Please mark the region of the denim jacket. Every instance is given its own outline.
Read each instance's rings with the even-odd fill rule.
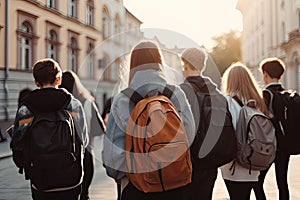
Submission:
[[[114,99],[112,105],[107,127],[107,132],[104,140],[103,159],[107,175],[113,178],[118,182],[125,176],[126,169],[125,146],[125,140],[127,123],[130,116],[130,114],[134,107],[133,103],[129,101],[129,98],[122,93],[119,93]],[[145,70],[137,71],[131,81],[129,86],[136,91],[142,96],[145,96],[150,90],[156,90],[163,91],[167,83],[163,75],[158,71],[151,69],[147,69]],[[194,119],[186,97],[180,87],[176,86],[170,99],[176,107],[184,125],[190,144],[194,138],[195,132],[195,128]]]

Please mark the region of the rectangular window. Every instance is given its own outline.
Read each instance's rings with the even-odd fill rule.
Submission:
[[[32,54],[31,47],[31,43],[30,39],[26,38],[23,37],[21,40],[20,50],[21,56],[21,69],[30,69],[31,67],[31,60]]]
[[[93,25],[93,10],[90,5],[87,5],[86,12],[86,24],[89,25]]]
[[[298,13],[298,26],[300,29],[300,10]]]
[[[50,8],[56,8],[56,0],[47,0],[46,2],[46,6]]]
[[[68,15],[69,17],[73,17],[76,18],[77,16],[77,1],[75,0],[69,0],[68,5]]]

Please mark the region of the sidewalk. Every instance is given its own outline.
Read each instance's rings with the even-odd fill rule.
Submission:
[[[3,142],[0,142],[0,159],[6,158],[12,156],[12,153],[9,146],[10,144],[10,138],[7,138],[7,140]]]
[[[0,159],[6,158],[12,155],[12,153],[10,149],[10,143],[11,139],[9,135],[6,133],[6,129],[13,123],[9,121],[7,122],[0,122],[1,132],[4,138],[6,138],[6,141],[0,142]]]
[[[12,153],[9,146],[10,144],[11,139],[9,135],[6,132],[7,128],[11,126],[13,123],[13,121],[0,121],[0,124],[1,132],[4,138],[6,138],[6,141],[2,142],[0,142],[0,159],[2,159],[8,157],[12,155]]]
[[[117,195],[116,192],[116,185],[114,181],[106,175],[104,168],[102,167],[101,150],[102,152],[103,137],[97,137],[94,142],[95,164],[95,175],[91,187],[91,191],[90,191],[92,199],[99,200],[97,199],[111,200],[115,200]],[[300,164],[300,155],[295,156],[291,156],[289,167],[289,173],[288,177],[290,193],[290,199],[295,200],[300,200],[300,172],[299,168]],[[267,199],[278,199],[278,190],[276,184],[274,164],[269,171],[266,178],[264,187],[266,193]],[[223,180],[221,176],[221,172],[219,171],[217,179],[215,185],[213,193],[213,200],[230,200]],[[9,147],[10,139],[9,137],[6,142],[0,143],[0,158],[11,156],[11,152]],[[255,197],[252,191],[251,200],[255,200]],[[5,138],[9,136],[7,136],[4,134]]]

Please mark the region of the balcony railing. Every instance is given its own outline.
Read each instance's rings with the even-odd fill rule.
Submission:
[[[300,38],[300,29],[297,29],[292,31],[288,34],[289,38],[289,41],[294,40],[292,39]]]

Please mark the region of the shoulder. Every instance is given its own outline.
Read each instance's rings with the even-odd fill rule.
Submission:
[[[181,97],[185,97],[185,94],[183,90],[180,86],[175,85],[171,85],[173,88],[174,86],[173,95],[171,96],[176,95],[174,96],[179,97],[180,96]]]
[[[233,111],[238,111],[236,112],[240,111],[241,107],[236,100],[233,99],[235,98],[231,97],[233,96],[227,95],[225,97],[230,111],[232,112]]]
[[[31,115],[32,115],[32,113],[27,106],[23,104],[24,105],[21,105],[18,109],[17,113],[19,117],[25,117]]]
[[[72,97],[69,104],[68,103],[67,110],[74,112],[79,112],[79,110],[83,109],[83,107],[81,103],[78,99]]]
[[[174,88],[173,93],[170,99],[177,109],[179,111],[181,111],[185,109],[189,104],[187,99],[187,95],[185,93],[179,86],[175,85],[174,84]]]
[[[126,96],[126,95],[121,92],[114,97],[114,98],[111,105],[111,112],[114,116],[118,116],[118,118],[123,119],[127,118],[130,114],[130,102],[129,97]]]

